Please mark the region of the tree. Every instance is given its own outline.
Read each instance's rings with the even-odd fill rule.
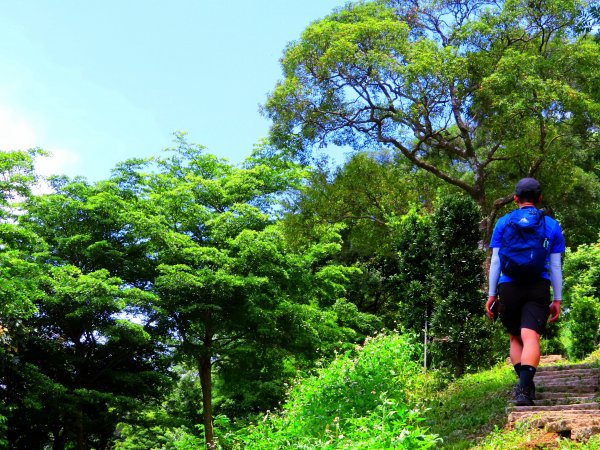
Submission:
[[[50,180],[54,193],[29,198],[22,205],[23,210],[15,224],[5,225],[3,240],[10,248],[18,248],[23,259],[21,274],[12,269],[2,287],[12,292],[13,303],[25,296],[32,306],[29,314],[19,314],[20,331],[4,366],[6,397],[11,406],[7,415],[11,431],[9,438],[14,445],[27,445],[37,448],[52,442],[54,449],[65,446],[105,448],[114,438],[115,426],[120,422],[129,423],[138,420],[141,405],[148,406],[157,401],[169,380],[167,373],[170,361],[164,347],[164,339],[153,325],[142,320],[152,294],[132,287],[146,288],[156,272],[156,265],[146,258],[147,243],[132,238],[127,216],[134,198],[119,198],[120,191],[113,182],[100,182],[93,185],[79,178],[56,177]]]
[[[23,321],[36,312],[35,301],[42,293],[38,286],[40,271],[36,256],[45,252],[43,242],[34,234],[21,229],[14,224],[17,214],[17,202],[28,197],[35,182],[34,161],[36,156],[43,154],[41,150],[33,149],[29,151],[0,151],[0,368],[6,367],[16,356],[15,352],[23,331]],[[4,448],[9,443],[6,439],[6,417],[9,413],[11,405],[6,402],[6,372],[2,369],[0,376],[0,447]]]
[[[301,182],[305,170],[285,158],[270,158],[267,149],[260,150],[241,167],[236,167],[205,152],[202,147],[189,144],[180,136],[178,148],[170,150],[170,156],[155,159],[156,172],[145,173],[143,164],[129,163],[117,170],[113,178],[125,195],[136,195],[135,209],[128,211],[131,229],[136,241],[148,243],[147,257],[156,264],[157,274],[150,287],[158,296],[150,305],[149,319],[170,335],[175,355],[195,365],[199,374],[202,393],[202,419],[206,443],[209,448],[215,445],[213,431],[213,372],[217,369],[226,377],[233,372],[242,380],[256,372],[256,364],[245,362],[249,355],[276,354],[278,349],[311,359],[340,342],[352,340],[356,333],[348,323],[356,327],[355,321],[372,320],[347,307],[344,298],[344,287],[353,269],[329,263],[330,255],[339,250],[339,237],[334,227],[324,227],[319,241],[310,246],[301,254],[290,251],[276,222],[278,212],[277,199],[291,187]],[[273,387],[273,378],[264,380]]]
[[[356,305],[360,311],[377,315],[388,328],[395,328],[399,322],[406,323],[398,314],[398,298],[402,296],[398,291],[406,280],[398,277],[399,266],[398,247],[402,239],[408,247],[413,237],[410,231],[404,232],[401,225],[402,219],[414,204],[422,205],[423,209],[431,208],[438,186],[437,180],[427,173],[414,171],[411,165],[402,160],[396,160],[390,152],[385,151],[357,152],[341,166],[331,173],[320,168],[310,173],[307,185],[300,190],[284,219],[285,232],[292,242],[315,239],[321,224],[339,224],[342,238],[342,251],[334,257],[344,265],[354,265],[361,270],[352,276],[347,295],[349,300]],[[411,321],[411,330],[415,323]]]
[[[478,226],[480,213],[476,204],[468,197],[455,196],[442,199],[437,206],[432,219],[432,233],[431,240],[434,256],[431,281],[435,302],[431,323],[432,335],[437,337],[437,353],[443,365],[449,365],[457,376],[462,375],[470,363],[485,364],[485,359],[481,353],[473,351],[481,341],[489,342],[489,336],[485,336],[485,332],[481,299],[483,295],[481,288],[484,277],[482,269],[483,253],[479,245],[479,237]]]
[[[308,151],[312,145],[351,145],[357,148],[383,146],[396,152],[416,167],[426,171],[467,194],[479,205],[486,219],[482,224],[484,242],[488,242],[499,210],[511,201],[514,182],[522,176],[537,176],[554,189],[545,193],[556,197],[572,188],[572,174],[578,172],[576,153],[587,151],[597,139],[595,129],[598,119],[598,43],[586,34],[591,29],[593,17],[585,1],[546,0],[538,2],[507,1],[500,2],[388,0],[352,4],[309,26],[299,40],[289,45],[282,60],[284,78],[275,88],[263,109],[273,121],[272,136],[276,144],[292,146],[300,153]],[[554,176],[559,169],[563,177]]]
[[[7,414],[9,427],[8,440],[14,448],[45,448],[50,442],[53,449],[75,448],[80,449],[90,448],[107,449],[113,439],[117,423],[134,421],[138,408],[158,398],[159,393],[167,384],[164,350],[158,341],[140,325],[119,317],[132,302],[138,302],[148,294],[134,288],[123,289],[121,279],[110,277],[106,269],[83,275],[80,270],[72,266],[46,267],[46,274],[39,284],[45,295],[36,298],[36,314],[22,323],[26,330],[21,338],[14,356],[4,367],[3,379],[5,390],[4,401],[10,406]]]
[[[344,242],[343,252],[340,257],[349,261],[369,259],[374,253],[383,254],[391,252],[390,243],[390,220],[403,215],[409,210],[411,204],[422,204],[429,207],[435,197],[436,186],[429,177],[413,171],[411,165],[401,160],[396,162],[390,152],[383,151],[375,152],[358,152],[331,173],[324,169],[313,170],[309,176],[307,185],[303,187],[293,204],[289,206],[289,212],[286,216],[286,228],[293,237],[305,236],[310,238],[311,225],[321,223],[342,223],[346,226],[342,231]]]
[[[431,321],[434,310],[434,294],[435,290],[432,284],[432,272],[437,264],[436,253],[437,245],[433,240],[432,235],[433,231],[431,214],[419,212],[415,207],[396,222],[394,228],[395,246],[398,256],[397,272],[393,276],[396,298],[399,308],[397,321],[405,329],[417,333],[422,337],[425,329]]]
[[[34,172],[34,158],[44,152],[35,149],[27,152],[20,151],[0,152],[0,311],[0,335],[5,340],[10,339],[9,328],[20,320],[28,317],[36,310],[32,300],[36,297],[36,275],[38,268],[34,255],[44,253],[46,249],[44,243],[36,234],[15,226],[17,201],[26,199],[31,193],[32,186],[37,179]]]
[[[0,219],[5,219],[11,216],[11,209],[14,205],[15,201],[22,200],[30,196],[32,187],[37,180],[34,169],[34,163],[37,156],[46,155],[41,149],[32,149],[27,151],[0,151]]]
[[[49,180],[53,193],[49,195],[34,196],[24,203],[25,213],[19,219],[23,228],[30,230],[46,242],[49,247],[49,261],[57,265],[73,265],[86,274],[98,270],[106,269],[129,285],[145,289],[155,276],[157,263],[147,256],[149,249],[149,243],[140,239],[132,232],[131,215],[138,200],[135,193],[129,192],[124,184],[119,185],[116,180],[107,180],[92,184],[82,178],[53,177]],[[122,164],[121,171],[130,170],[127,164]]]

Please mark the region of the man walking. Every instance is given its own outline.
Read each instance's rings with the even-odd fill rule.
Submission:
[[[565,243],[560,226],[556,220],[545,215],[535,207],[542,199],[540,182],[532,178],[523,178],[516,184],[514,199],[519,208],[499,219],[494,229],[490,244],[492,256],[489,274],[489,295],[486,305],[486,312],[491,319],[494,315],[494,309],[498,307],[499,316],[509,335],[511,360],[520,381],[514,391],[516,405],[524,405],[531,406],[535,397],[535,387],[533,380],[540,358],[540,335],[544,332],[547,322],[554,322],[559,318],[562,295],[562,280],[561,255],[565,250]],[[550,301],[550,286],[552,286],[553,302]]]

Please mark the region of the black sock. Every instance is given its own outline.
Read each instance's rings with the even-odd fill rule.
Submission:
[[[515,364],[514,365],[514,369],[516,374],[519,379],[520,376],[521,364],[520,362]]]
[[[536,368],[532,366],[528,365],[522,365],[519,378],[519,386],[524,387],[530,386],[533,382],[533,379],[536,372]]]

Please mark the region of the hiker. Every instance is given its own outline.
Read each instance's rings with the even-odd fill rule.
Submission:
[[[510,349],[510,358],[519,381],[514,390],[516,406],[531,406],[535,397],[535,385],[533,381],[540,358],[540,336],[545,330],[546,322],[554,322],[559,318],[562,295],[562,278],[561,255],[566,250],[561,228],[557,221],[538,210],[536,206],[542,199],[540,182],[532,178],[523,178],[517,183],[513,197],[519,208],[500,218],[495,226],[490,243],[492,256],[489,273],[489,295],[486,304],[486,312],[491,319],[498,314],[509,335]],[[550,284],[552,286],[553,302],[550,301]]]

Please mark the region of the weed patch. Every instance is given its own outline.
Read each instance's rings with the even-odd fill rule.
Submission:
[[[236,433],[232,447],[257,450],[289,449],[419,449],[437,448],[440,444],[439,439],[427,430],[420,412],[415,407],[423,387],[421,368],[414,358],[414,353],[418,346],[410,336],[391,334],[368,339],[363,347],[339,357],[316,375],[302,381],[292,389],[289,399],[280,413],[270,415]]]
[[[443,440],[443,447],[455,449],[468,448],[472,446],[473,442],[481,439],[497,427],[503,427],[506,422],[506,414],[505,410],[511,389],[516,382],[513,368],[504,364],[492,369],[475,374],[469,374],[450,384],[447,388],[431,398],[428,404],[429,409],[426,423],[432,433],[440,436]]]

